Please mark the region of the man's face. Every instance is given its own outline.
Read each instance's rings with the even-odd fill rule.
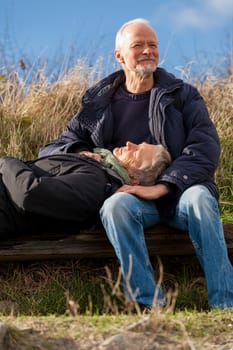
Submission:
[[[156,151],[156,145],[153,145],[145,143],[138,144],[138,145],[127,141],[126,146],[122,147],[118,147],[113,150],[114,155],[123,166],[127,169],[132,168],[130,167],[139,169],[141,167],[146,165],[147,166],[152,164],[152,158],[154,158]]]
[[[158,45],[158,41],[156,36],[154,32],[147,26],[144,24],[139,23],[135,24],[132,24],[125,28],[124,33],[124,39],[122,43],[122,47],[118,50],[115,51],[116,59],[123,65],[124,69],[131,71],[137,72],[141,75],[147,75],[153,73],[156,69],[158,64],[159,56]]]

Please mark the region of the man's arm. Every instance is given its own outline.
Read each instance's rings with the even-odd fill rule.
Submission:
[[[82,127],[78,120],[79,113],[74,116],[68,124],[66,129],[64,130],[58,138],[50,142],[40,149],[39,153],[39,157],[55,154],[64,153],[75,153],[84,150],[92,151],[94,145],[90,137],[90,133],[86,129]]]
[[[117,190],[116,192],[124,192],[135,195],[143,199],[148,200],[155,200],[169,193],[169,190],[167,186],[162,184],[155,184],[157,185],[149,186],[144,186],[138,185],[132,186],[128,185],[124,185]]]
[[[166,183],[177,187],[177,189],[180,193],[191,186],[208,182],[213,182],[213,177],[219,162],[220,150],[220,143],[216,128],[211,119],[204,101],[198,91],[187,83],[185,86],[185,93],[186,97],[184,102],[184,106],[180,118],[177,118],[177,123],[180,128],[184,127],[184,134],[185,138],[182,145],[179,153],[174,153],[173,149],[176,144],[175,139],[179,144],[179,137],[183,136],[179,134],[179,130],[174,131],[174,138],[171,138],[172,134],[167,135],[168,145],[169,150],[172,155],[173,160],[169,167],[165,170],[159,180],[160,183]],[[179,122],[180,119],[183,123]]]

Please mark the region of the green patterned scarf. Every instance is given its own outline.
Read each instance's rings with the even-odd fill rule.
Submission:
[[[93,151],[101,156],[101,160],[102,164],[111,169],[117,172],[118,175],[123,179],[124,183],[131,185],[131,180],[126,169],[121,165],[112,153],[112,152],[106,149],[102,148],[94,148],[94,150]]]

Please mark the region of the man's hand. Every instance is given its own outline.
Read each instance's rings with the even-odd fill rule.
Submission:
[[[91,158],[96,159],[94,160],[99,161],[101,160],[101,156],[98,154],[87,151],[82,151],[78,154],[84,155]]]
[[[159,198],[163,196],[169,192],[168,188],[164,185],[162,184],[156,184],[158,185],[149,186],[145,186],[137,185],[133,186],[129,185],[124,185],[117,190],[116,192],[124,192],[135,195],[143,199],[150,200],[154,200]]]

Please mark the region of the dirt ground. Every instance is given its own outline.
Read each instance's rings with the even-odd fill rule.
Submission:
[[[208,313],[200,313],[196,312],[192,313],[185,312],[174,314],[170,314],[159,312],[155,312],[145,315],[92,316],[58,317],[53,316],[47,317],[0,317],[0,350],[7,350],[87,350],[152,350],[156,349],[163,350],[173,350],[177,349],[192,350],[200,349],[207,350],[233,350],[233,312],[229,311],[215,312],[213,311]]]

